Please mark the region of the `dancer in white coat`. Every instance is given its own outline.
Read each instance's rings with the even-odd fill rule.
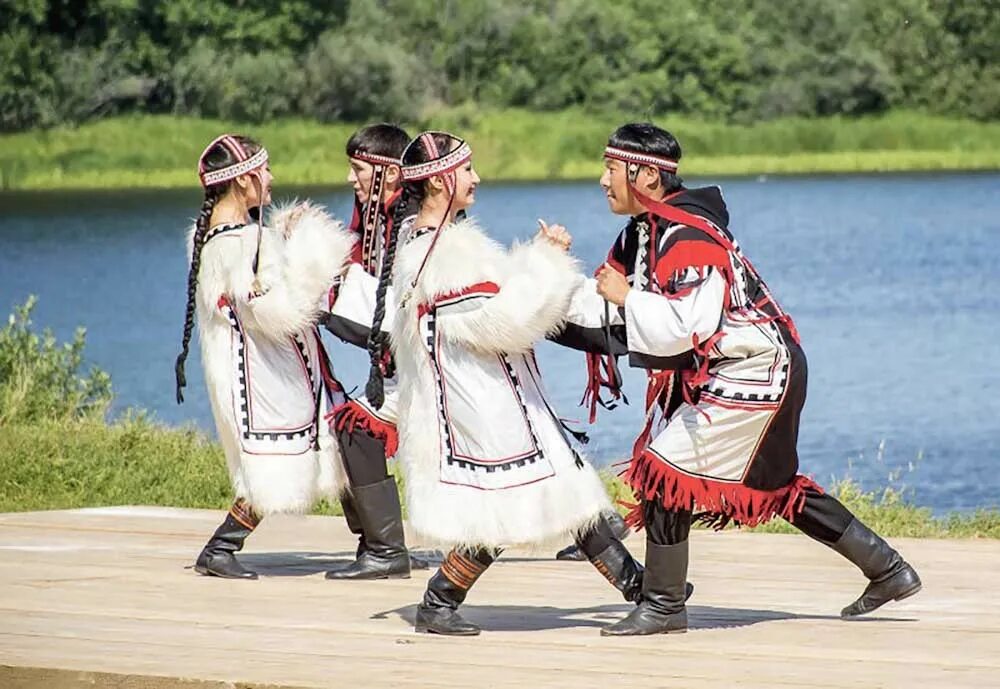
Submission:
[[[570,235],[560,227],[544,228],[534,240],[508,251],[489,238],[472,220],[455,220],[455,214],[473,204],[477,182],[468,145],[447,133],[424,133],[412,141],[402,156],[404,188],[394,227],[409,213],[417,213],[401,239],[395,231],[390,238],[389,256],[399,245],[395,263],[384,267],[377,293],[372,346],[373,367],[367,390],[368,400],[378,407],[385,368],[397,363],[400,389],[399,446],[397,456],[405,469],[410,524],[423,538],[454,547],[431,579],[417,614],[416,630],[451,635],[479,634],[479,629],[456,612],[470,588],[504,546],[574,537],[600,572],[631,601],[641,588],[641,569],[601,515],[611,507],[598,473],[571,447],[566,430],[545,395],[533,345],[561,327],[577,280],[575,261],[566,253]],[[391,282],[398,311],[386,313],[386,293]],[[394,359],[384,357],[388,338],[382,329],[391,330]]]
[[[340,454],[323,418],[329,408],[344,401],[343,392],[332,371],[316,327],[319,310],[333,282],[345,269],[355,240],[320,208],[304,204],[276,213],[269,228],[251,219],[251,210],[269,205],[271,177],[266,149],[247,137],[224,134],[207,147],[199,159],[199,175],[206,196],[190,237],[191,258],[183,346],[176,365],[178,403],[183,401],[184,367],[195,317],[199,328],[203,367],[214,417],[236,496],[228,515],[196,559],[195,571],[220,577],[254,579],[257,574],[244,568],[234,556],[264,514],[307,511],[321,495],[335,497],[343,484]]]

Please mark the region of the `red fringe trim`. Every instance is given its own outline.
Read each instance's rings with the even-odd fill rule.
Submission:
[[[385,449],[386,457],[392,457],[398,451],[398,434],[395,426],[372,415],[365,407],[354,400],[349,401],[336,407],[324,417],[330,423],[331,429],[337,432],[352,432],[359,428],[385,443]]]
[[[793,521],[804,505],[806,489],[811,488],[821,493],[823,489],[810,478],[799,474],[786,486],[772,491],[754,489],[742,484],[719,481],[684,474],[648,451],[631,462],[629,467],[623,474],[623,479],[643,501],[653,500],[658,493],[662,495],[664,507],[671,509],[694,509],[699,512],[696,516],[697,521],[719,530],[733,522],[741,526],[753,527],[764,523],[777,516]],[[644,525],[641,505],[627,505],[630,510],[625,520],[631,527],[640,528]]]

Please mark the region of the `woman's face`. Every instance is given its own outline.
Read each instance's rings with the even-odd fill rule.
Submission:
[[[464,210],[471,206],[475,201],[475,192],[480,179],[473,166],[471,159],[454,171],[455,179],[455,196],[452,208],[456,211]]]
[[[239,186],[244,191],[247,208],[268,206],[271,202],[271,188],[273,177],[269,165],[266,165],[258,171],[245,175],[240,178],[241,182]]]

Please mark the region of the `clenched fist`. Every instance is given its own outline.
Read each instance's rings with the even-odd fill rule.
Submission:
[[[597,283],[597,293],[609,302],[618,306],[623,306],[630,289],[630,286],[625,276],[607,264],[605,263],[598,272],[596,277]]]

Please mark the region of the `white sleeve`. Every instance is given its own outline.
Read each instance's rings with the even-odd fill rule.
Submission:
[[[376,292],[379,280],[365,271],[359,263],[352,263],[337,289],[336,297],[325,322],[326,328],[333,334],[343,340],[361,347],[366,347],[373,319],[376,303]],[[385,315],[381,327],[383,332],[391,332],[395,311],[395,292],[391,288],[386,291]]]
[[[709,267],[701,269],[708,273],[698,284],[686,290],[682,296],[670,297],[646,291],[630,290],[627,295],[624,307],[628,346],[630,352],[655,357],[669,357],[682,354],[692,349],[694,335],[698,336],[699,341],[705,341],[719,329],[727,284],[725,279],[719,271]],[[698,269],[688,268],[693,272]]]
[[[271,261],[276,264],[268,277],[269,284],[263,285],[263,294],[255,294],[253,287],[252,254],[256,253],[256,227],[245,233],[242,242],[244,257],[232,278],[231,293],[244,326],[271,338],[280,339],[314,324],[335,278],[342,273],[350,254],[354,239],[339,222],[333,220],[320,209],[310,207],[301,217],[287,239],[265,228],[261,261]],[[279,255],[264,256],[264,251]]]
[[[444,302],[436,307],[437,327],[443,337],[481,351],[519,353],[528,351],[539,341],[561,329],[575,285],[580,281],[575,259],[545,239],[536,239],[515,247],[508,256],[508,275],[492,294],[481,292],[477,298],[451,304]]]

